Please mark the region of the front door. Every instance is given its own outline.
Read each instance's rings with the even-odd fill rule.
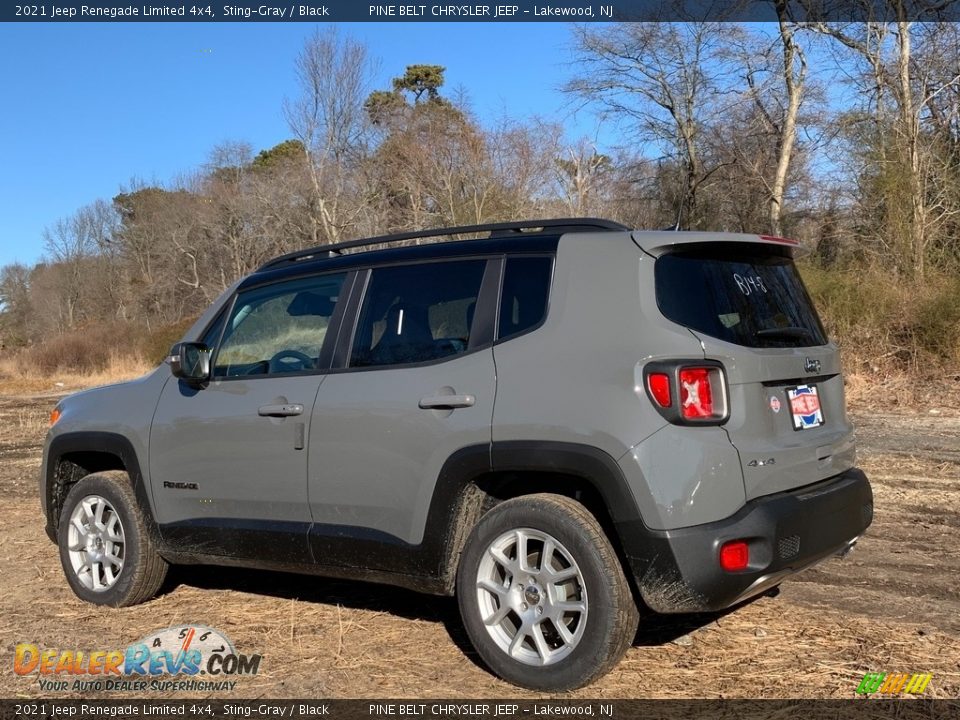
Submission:
[[[339,273],[276,283],[240,291],[230,311],[214,358],[212,381],[198,388],[171,377],[162,392],[151,429],[150,477],[158,516],[164,536],[173,543],[186,542],[209,553],[245,557],[265,557],[293,563],[310,561],[306,538],[311,519],[307,498],[307,448],[313,403],[324,379],[332,344],[326,337],[346,276]]]

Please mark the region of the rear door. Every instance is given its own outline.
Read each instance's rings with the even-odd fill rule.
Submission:
[[[317,563],[397,569],[390,551],[405,551],[423,542],[428,509],[443,465],[458,451],[470,447],[481,459],[488,458],[496,378],[491,346],[501,259],[476,258],[426,262],[372,268],[361,280],[365,284],[354,328],[344,328],[334,361],[337,366],[327,377],[317,397],[310,428],[309,457],[309,502],[314,522],[311,543]]]
[[[706,359],[720,360],[725,367],[729,394],[729,419],[723,426],[740,455],[747,499],[810,484],[847,470],[854,462],[853,430],[846,416],[839,352],[835,344],[829,342],[796,268],[786,251],[772,244],[719,243],[686,245],[657,259],[655,270],[658,306],[666,317],[688,328],[701,342]]]

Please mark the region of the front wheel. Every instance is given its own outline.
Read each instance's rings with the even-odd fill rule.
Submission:
[[[161,586],[168,568],[166,561],[157,553],[126,473],[116,470],[88,475],[71,488],[62,511],[58,532],[58,543],[61,561],[68,582],[76,595],[89,603],[119,607],[137,604],[153,597]]]
[[[538,494],[505,501],[486,514],[471,532],[458,570],[457,595],[465,628],[480,656],[496,674],[517,685],[544,691],[564,691],[584,686],[609,671],[629,648],[638,624],[638,612],[616,554],[596,519],[579,503],[560,495]]]

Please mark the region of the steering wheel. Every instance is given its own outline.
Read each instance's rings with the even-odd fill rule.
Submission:
[[[309,369],[313,368],[313,359],[304,353],[290,349],[286,349],[278,352],[269,359],[269,373],[281,373]],[[291,360],[299,362],[300,367],[294,367],[289,361]]]

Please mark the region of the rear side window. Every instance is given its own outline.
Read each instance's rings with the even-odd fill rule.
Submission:
[[[696,332],[743,346],[762,348],[817,346],[827,344],[826,335],[797,270],[790,258],[721,246],[716,248],[692,250],[662,256],[655,263],[656,294],[659,307],[665,317]]]
[[[497,338],[504,339],[523,333],[541,323],[546,314],[553,264],[552,257],[508,257],[505,268],[500,308]]]
[[[363,367],[405,364],[433,361],[463,353],[468,349],[476,304],[487,260],[466,260],[380,268],[373,270],[363,302],[352,350],[350,367]]]

